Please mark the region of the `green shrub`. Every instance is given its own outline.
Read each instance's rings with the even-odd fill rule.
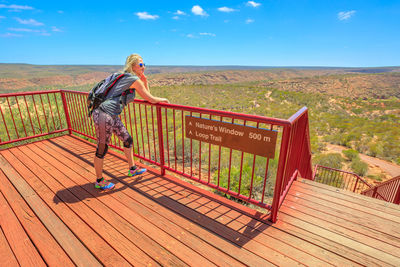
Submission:
[[[382,181],[384,177],[384,175],[368,175],[367,177],[371,179],[373,179],[377,181]]]
[[[248,165],[244,164],[242,171],[241,184],[240,194],[245,196],[249,196],[250,191],[251,183],[252,168]],[[231,166],[230,181],[230,190],[234,192],[238,192],[239,188],[240,172],[240,167]],[[228,188],[228,184],[229,168],[223,168],[220,172],[220,179],[219,184],[221,187]],[[251,197],[253,197],[258,193],[256,189],[262,184],[263,178],[257,175],[254,175],[254,179],[253,184],[254,189]],[[215,171],[214,176],[213,174],[214,179],[214,183],[217,184],[218,175],[218,171]],[[231,198],[231,196],[227,196],[227,198]]]
[[[368,164],[364,162],[359,159],[353,159],[352,163],[351,164],[351,169],[358,175],[363,176],[367,173],[368,169]]]
[[[349,150],[343,150],[342,152],[346,157],[349,161],[352,161],[356,159],[359,159],[359,155],[358,151],[351,149],[347,149]]]
[[[320,165],[327,167],[338,169],[341,169],[343,164],[343,157],[338,153],[331,153],[327,154],[320,154],[315,156],[313,160],[314,163]]]

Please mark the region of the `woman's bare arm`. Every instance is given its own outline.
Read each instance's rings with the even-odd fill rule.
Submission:
[[[135,89],[138,94],[145,100],[148,101],[153,104],[162,102],[165,103],[169,103],[168,99],[164,98],[156,97],[151,94],[147,89],[141,80],[136,80],[131,86],[130,88]]]

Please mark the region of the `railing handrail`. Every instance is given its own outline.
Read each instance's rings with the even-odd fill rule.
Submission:
[[[231,118],[251,120],[255,122],[269,123],[273,123],[274,125],[283,126],[287,126],[292,123],[288,120],[262,116],[256,115],[246,114],[228,111],[223,111],[219,110],[188,106],[169,103],[161,103],[153,104],[147,101],[140,99],[135,99],[134,102],[139,103],[150,105],[168,107],[182,110],[192,112],[196,112],[209,114],[219,116],[229,117]],[[88,92],[84,92],[69,90],[65,90],[63,89],[59,91],[84,95],[88,95]],[[304,113],[303,109],[308,109],[304,107],[300,110]],[[295,115],[299,113],[298,111]]]
[[[288,122],[293,123],[294,123],[301,118],[301,116],[307,112],[308,111],[307,107],[303,107],[299,110],[288,119]]]
[[[24,92],[6,93],[0,93],[0,97],[12,97],[16,96],[33,95],[45,94],[54,93],[58,93],[64,90],[49,90],[47,91],[38,91]],[[71,91],[74,92],[76,91]]]

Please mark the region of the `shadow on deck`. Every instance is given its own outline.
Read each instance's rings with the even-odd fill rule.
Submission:
[[[137,177],[126,177],[127,165],[122,158],[110,152],[105,159],[105,178],[116,182],[116,188],[109,192],[100,192],[92,186],[95,178],[92,162],[95,149],[93,145],[73,136],[64,136],[0,151],[0,221],[1,225],[0,238],[1,265],[42,266],[48,265],[66,266],[129,265],[218,266],[320,265],[359,265],[400,266],[400,206],[301,179],[295,181],[280,210],[277,224],[270,224],[268,216],[211,193],[168,175],[161,177],[158,171],[150,168],[148,172]]]

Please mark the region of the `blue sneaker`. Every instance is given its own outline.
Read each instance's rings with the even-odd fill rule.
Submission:
[[[100,182],[95,181],[95,188],[97,188],[103,190],[110,190],[114,188],[115,186],[116,185],[108,181],[103,178],[102,178]]]
[[[131,177],[142,174],[143,173],[147,171],[147,169],[143,168],[137,168],[136,166],[136,168],[132,170],[131,168],[128,172],[128,176]]]

